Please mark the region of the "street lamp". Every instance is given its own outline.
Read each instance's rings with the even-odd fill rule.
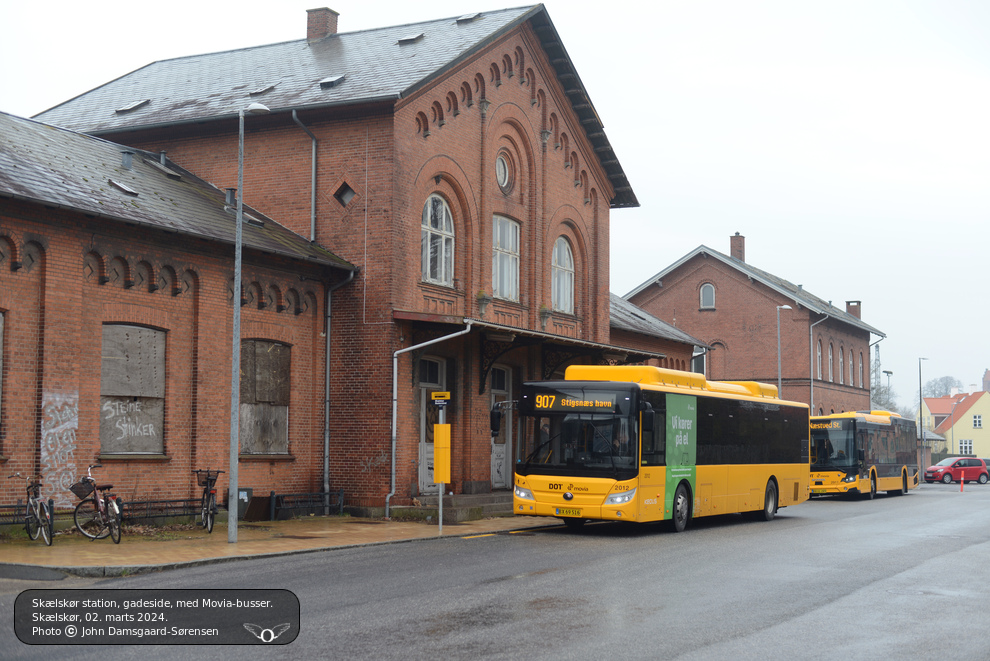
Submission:
[[[893,373],[892,371],[888,370],[883,370],[883,375],[884,373],[887,377],[888,381],[887,388],[888,386],[888,397],[889,399],[890,382],[890,378]]]
[[[927,360],[925,357],[919,357],[919,410],[918,414],[919,418],[920,457],[919,464],[919,473],[924,470],[924,440],[923,409],[922,378],[922,361]]]
[[[243,194],[244,120],[245,114],[267,114],[270,109],[259,103],[253,103],[239,110],[238,181],[235,232],[235,249],[233,295],[232,352],[231,386],[230,437],[228,512],[228,543],[237,543],[239,428],[240,347],[241,267],[242,255]]]
[[[791,306],[787,305],[782,305],[780,306],[776,306],[777,314],[777,351],[778,373],[778,398],[781,397],[782,384],[781,369],[781,344],[780,321],[780,310],[792,310]]]

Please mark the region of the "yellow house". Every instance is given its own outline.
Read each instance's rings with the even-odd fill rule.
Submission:
[[[948,416],[937,425],[935,432],[945,438],[949,454],[974,455],[990,460],[990,392],[982,391],[975,393],[956,396],[956,401]]]

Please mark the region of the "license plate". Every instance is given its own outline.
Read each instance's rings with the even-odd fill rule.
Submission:
[[[822,494],[826,493],[826,490],[824,489],[812,489],[812,493],[817,494]]]
[[[555,513],[559,516],[571,516],[576,517],[581,515],[581,510],[573,508],[569,509],[565,508],[556,508]]]

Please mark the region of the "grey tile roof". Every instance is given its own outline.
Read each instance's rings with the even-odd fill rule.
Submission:
[[[618,329],[704,348],[709,348],[708,345],[673,326],[648,313],[637,306],[613,293],[610,293],[610,327]]]
[[[159,155],[132,149],[101,139],[0,112],[0,200],[6,197],[70,210],[103,218],[232,245],[235,240],[235,213],[224,204],[226,193],[168,161],[161,168]],[[243,224],[243,246],[267,253],[353,271],[355,267],[337,256],[280,225],[264,215],[245,206],[243,212],[253,220]],[[122,150],[134,151],[131,169],[124,169]]]
[[[96,135],[236,117],[238,111],[252,101],[261,102],[275,112],[399,101],[526,20],[531,22],[577,115],[616,191],[612,206],[639,206],[635,196],[603,130],[602,124],[543,5],[479,13],[475,20],[457,21],[457,17],[334,35],[309,43],[307,39],[155,62],[36,115],[40,121]],[[344,80],[324,90],[319,81],[343,74]],[[422,39],[400,46],[399,40],[422,32]],[[251,96],[254,92],[271,87],[269,91]],[[119,111],[134,104],[143,104],[126,111]]]
[[[754,267],[745,262],[702,245],[647,280],[624,296],[625,299],[629,299],[662,279],[685,263],[697,256],[703,254],[713,257],[734,268],[806,308],[818,314],[822,314],[878,336],[887,337],[884,333],[854,316],[785,279]]]

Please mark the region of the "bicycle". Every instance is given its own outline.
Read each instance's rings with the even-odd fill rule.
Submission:
[[[85,536],[92,540],[110,537],[114,543],[119,544],[121,537],[121,515],[120,504],[115,495],[108,493],[113,484],[97,484],[91,473],[93,468],[103,468],[100,464],[89,465],[88,474],[69,488],[80,500],[74,511],[74,520],[76,528]]]
[[[32,540],[37,540],[40,534],[47,546],[52,546],[54,534],[52,514],[49,510],[47,503],[40,497],[40,489],[43,485],[40,481],[40,476],[35,480],[24,477],[18,472],[8,476],[8,479],[16,477],[28,482],[26,489],[28,496],[25,512],[25,529]]]
[[[202,526],[207,529],[208,534],[212,532],[217,511],[216,498],[216,491],[215,484],[220,474],[225,472],[221,470],[197,469],[193,471],[197,476],[198,485],[203,487],[201,503],[201,508]]]

